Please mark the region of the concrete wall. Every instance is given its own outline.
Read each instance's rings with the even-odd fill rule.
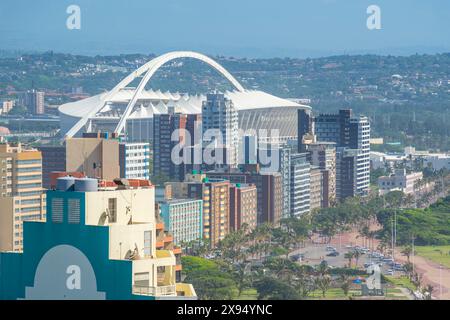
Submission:
[[[0,209],[1,207],[0,214],[0,252],[13,251],[14,247],[14,197],[9,197],[1,198],[0,196]]]

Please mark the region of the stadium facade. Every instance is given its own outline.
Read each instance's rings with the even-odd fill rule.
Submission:
[[[165,114],[171,106],[178,112],[189,114],[198,114],[202,112],[202,102],[206,100],[206,95],[174,92],[163,92],[145,88],[147,84],[159,68],[165,64],[175,59],[190,58],[202,61],[215,69],[230,82],[234,89],[224,92],[225,96],[232,101],[238,112],[239,120],[239,129],[258,135],[262,139],[260,129],[268,130],[267,135],[270,141],[278,140],[282,141],[297,138],[297,109],[310,109],[310,107],[291,100],[283,99],[261,91],[253,90],[247,90],[225,69],[211,58],[199,53],[187,51],[180,51],[165,54],[151,60],[127,76],[109,92],[103,93],[76,102],[64,104],[58,108],[61,119],[61,131],[65,137],[79,136],[84,132],[106,131],[124,135],[128,141],[138,142],[152,140],[153,116],[157,114]],[[270,138],[271,129],[279,130],[279,137]],[[137,79],[139,83],[137,87],[129,87]]]

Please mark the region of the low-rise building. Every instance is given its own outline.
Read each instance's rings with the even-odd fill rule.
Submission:
[[[392,191],[399,190],[406,194],[414,194],[415,190],[415,186],[419,180],[423,179],[423,175],[422,172],[414,172],[407,174],[405,169],[396,169],[393,175],[379,177],[378,180],[379,194],[382,195]]]

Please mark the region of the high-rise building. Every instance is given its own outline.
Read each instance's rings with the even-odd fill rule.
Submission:
[[[153,176],[162,176],[179,181],[182,181],[184,177],[184,166],[180,163],[175,163],[172,158],[172,151],[176,145],[185,142],[185,132],[187,120],[187,115],[179,113],[171,112],[167,114],[159,114],[154,116],[153,121],[153,154],[154,158],[153,165]],[[174,141],[171,136],[177,134],[176,138]],[[184,156],[181,153],[180,156]]]
[[[311,181],[310,172],[310,164],[307,157],[307,153],[292,153],[290,161],[291,172],[290,177],[290,199],[291,205],[290,205],[292,217],[299,217],[306,213],[310,212],[310,179]]]
[[[312,165],[318,167],[322,171],[323,181],[322,200],[321,207],[330,207],[334,202],[336,198],[336,144],[333,142],[316,142],[308,145],[308,157]]]
[[[185,144],[184,165],[184,174],[191,172],[194,170],[198,171],[202,169],[202,114],[186,114],[186,130],[188,134],[186,138]]]
[[[316,167],[311,167],[310,180],[310,209],[311,211],[322,207],[323,187],[323,172],[320,168]]]
[[[83,172],[86,176],[106,180],[111,180],[120,177],[119,148],[119,140],[109,135],[108,133],[96,133],[94,134],[86,134],[81,138],[74,138],[66,139],[66,170],[69,172]]]
[[[24,249],[23,254],[0,253],[0,299],[72,299],[97,300],[164,299],[196,299],[196,294],[191,284],[176,283],[177,262],[174,251],[170,248],[159,249],[158,241],[165,241],[162,235],[157,237],[158,225],[155,213],[153,186],[139,187],[126,187],[122,185],[99,189],[97,179],[75,179],[71,177],[58,178],[57,190],[47,191],[48,207],[48,218],[46,223],[24,223]],[[9,266],[23,266],[17,269]]]
[[[222,154],[223,156],[222,163],[214,163],[219,166],[226,165],[232,167],[237,167],[238,163],[238,148],[239,144],[238,123],[238,114],[232,101],[228,99],[221,93],[207,94],[207,100],[202,103],[202,122],[204,147],[214,147],[216,157]]]
[[[45,198],[42,187],[42,158],[41,154],[38,150],[25,148],[20,144],[16,145],[0,144],[0,251],[21,251],[23,248],[23,221],[36,221],[45,220],[46,213],[45,206]]]
[[[231,185],[230,192],[230,231],[236,231],[240,229],[245,224],[247,225],[249,230],[255,229],[257,225],[257,189],[255,185],[247,184],[238,184]]]
[[[338,114],[321,114],[315,118],[315,133],[317,137],[317,141],[335,142],[338,148],[344,148],[356,150],[356,159],[354,166],[355,177],[354,182],[355,186],[352,188],[355,192],[347,196],[362,196],[367,195],[369,191],[370,175],[370,124],[368,118],[363,116],[353,118],[351,110],[340,110]],[[341,192],[341,197],[348,192]],[[349,164],[348,160],[343,167]],[[349,179],[340,179],[342,181]]]
[[[298,122],[297,120],[298,128],[298,152],[303,153],[307,151],[307,145],[315,142],[315,138],[314,131],[315,133],[314,124],[314,118],[312,114],[311,110],[299,109],[298,112]]]
[[[44,188],[49,189],[51,188],[51,172],[66,172],[66,146],[40,146],[36,148],[41,152],[42,156],[42,164],[43,186]]]
[[[293,151],[291,147],[286,145],[269,145],[267,144],[258,148],[258,162],[262,173],[266,173],[279,172],[281,176],[282,186],[282,217],[285,218],[291,217],[291,203],[290,199],[291,195],[291,184],[290,180],[291,174],[291,155]]]
[[[235,184],[239,183],[244,184],[254,184],[257,189],[257,224],[259,225],[267,222],[277,225],[282,217],[283,209],[283,183],[281,174],[278,172],[268,173],[270,172],[261,172],[260,167],[257,163],[256,165],[244,165],[239,168],[239,170],[234,169],[228,170],[217,170],[207,172],[208,177],[223,179],[227,180]]]
[[[211,247],[215,247],[229,232],[230,224],[230,181],[218,178],[210,178],[201,172],[199,173],[194,171],[194,173],[186,174],[184,182],[171,182],[167,183],[172,191],[172,198],[177,199],[196,199],[203,200],[203,239],[209,242]]]
[[[119,154],[120,176],[121,178],[132,179],[141,179],[148,180],[150,177],[150,143],[139,143],[119,143]]]
[[[196,199],[174,199],[160,202],[159,204],[161,212],[161,216],[164,222],[166,230],[173,235],[174,240],[174,244],[179,245],[184,242],[186,243],[195,240],[202,239],[203,229],[203,201]]]
[[[45,93],[41,91],[38,91],[33,89],[24,93],[23,94],[21,100],[21,104],[25,106],[28,110],[29,112],[35,115],[40,115],[45,113],[45,104],[44,106]]]
[[[357,173],[358,149],[350,149],[341,147],[337,148],[336,155],[337,160],[336,163],[336,195],[337,199],[343,199],[357,195]]]
[[[258,140],[257,136],[253,135],[245,135],[242,139],[242,155],[240,151],[241,160],[240,163],[245,164],[256,164],[258,161]]]

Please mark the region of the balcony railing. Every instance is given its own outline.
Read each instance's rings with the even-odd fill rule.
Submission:
[[[133,294],[139,295],[152,296],[165,296],[176,295],[176,285],[163,286],[153,287],[141,286],[137,285],[133,285]]]

